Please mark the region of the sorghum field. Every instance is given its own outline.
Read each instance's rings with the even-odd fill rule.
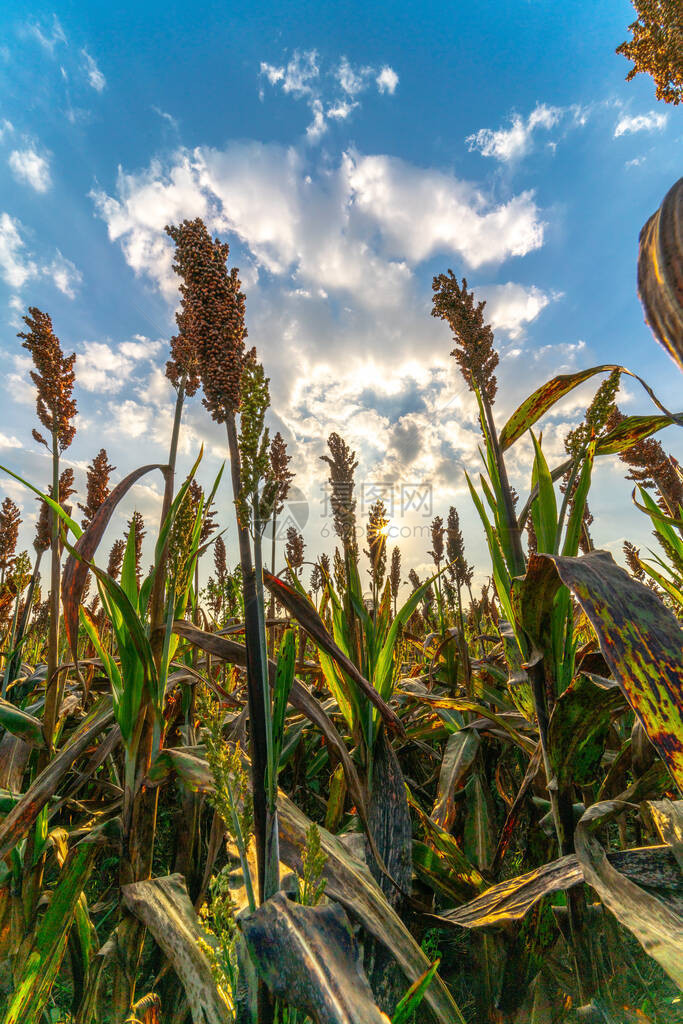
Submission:
[[[227,1024],[232,1021],[289,1024],[453,1024],[551,1024],[562,1021],[669,1024],[683,1017],[683,472],[657,432],[683,422],[641,378],[615,362],[555,375],[532,393],[513,395],[511,417],[498,416],[500,355],[483,300],[452,270],[434,275],[431,312],[479,413],[481,464],[465,483],[490,555],[486,565],[471,565],[456,507],[431,519],[420,577],[391,538],[389,510],[380,498],[360,517],[356,453],[338,431],[320,439],[319,481],[329,487],[333,528],[327,551],[312,561],[286,506],[295,484],[292,447],[270,425],[269,369],[246,338],[248,299],[227,245],[196,216],[168,225],[178,289],[177,333],[169,341],[165,374],[176,393],[165,463],[141,464],[122,477],[95,439],[85,493],[77,493],[67,454],[76,434],[78,364],[47,310],[26,306],[16,346],[29,354],[36,405],[33,441],[48,450],[52,483],[27,478],[17,456],[0,470],[34,494],[39,512],[32,550],[19,550],[21,511],[9,496],[0,507],[0,1014],[3,1024]],[[632,263],[653,345],[669,349],[672,374],[683,371],[683,178],[644,227]],[[621,467],[652,539],[652,552],[625,544],[626,569],[592,542],[591,478],[607,459]],[[188,402],[196,395],[225,436],[230,458],[214,480],[204,470],[202,449],[187,477],[175,470]],[[160,521],[133,514],[122,537],[104,548],[104,534],[133,485],[155,475],[164,481]],[[594,396],[564,439],[564,459],[547,461],[542,417],[587,381]],[[518,444],[533,444],[527,490],[516,494],[506,465]],[[625,379],[636,395],[634,414],[621,412],[616,396]],[[680,50],[668,97],[675,107],[681,89]],[[143,537],[154,557],[145,565]]]

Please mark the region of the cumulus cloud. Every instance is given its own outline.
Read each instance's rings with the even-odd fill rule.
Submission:
[[[103,91],[106,86],[106,79],[94,59],[84,47],[80,52],[84,60],[84,68],[89,85],[98,93]]]
[[[526,287],[516,283],[510,282],[504,284],[483,286],[477,292],[487,301],[485,317],[495,331],[504,331],[510,339],[518,339],[524,332],[525,326],[534,321],[551,301],[562,297],[557,294],[549,295],[535,286]]]
[[[622,115],[619,119],[614,130],[614,138],[619,137],[625,134],[632,134],[644,131],[650,132],[663,130],[666,126],[668,118],[666,113],[661,112],[652,111],[648,113],[640,115]]]
[[[81,350],[77,352],[77,379],[80,386],[91,392],[114,394],[119,392],[131,378],[139,362],[154,357],[160,350],[162,343],[137,335],[134,339],[115,347],[110,342],[85,341]],[[137,415],[133,418],[136,424],[142,422],[141,416]],[[130,403],[126,403],[130,413]]]
[[[247,254],[247,268],[266,271],[297,291],[299,303],[305,292],[353,296],[353,303],[376,309],[396,306],[396,296],[412,289],[413,267],[439,252],[453,253],[474,269],[484,264],[495,265],[538,248],[543,242],[544,224],[531,192],[525,192],[497,204],[473,186],[445,172],[421,168],[397,158],[346,152],[335,167],[312,168],[297,149],[251,142],[233,143],[221,151],[202,146],[190,152],[180,150],[166,167],[155,161],[147,170],[133,175],[120,171],[114,196],[97,189],[93,194],[96,209],[107,225],[110,239],[120,242],[126,259],[136,273],[150,276],[173,302],[177,294],[177,280],[172,270],[172,247],[163,230],[164,225],[200,215],[214,231],[236,235]]]
[[[28,250],[24,239],[25,229],[19,220],[4,212],[0,214],[0,276],[12,289],[20,289],[30,280],[40,277],[48,277],[58,289],[69,298],[74,298],[78,287],[83,277],[77,267],[57,249],[53,259],[40,263]],[[10,307],[15,313],[24,307],[18,295],[13,295],[9,303]]]
[[[5,137],[9,135],[14,131],[14,126],[8,119],[4,118],[0,122],[0,143],[4,141]]]
[[[37,274],[37,267],[34,261],[29,258],[25,250],[25,245],[21,233],[21,223],[6,213],[1,213],[0,218],[0,273],[7,284],[13,288],[21,288],[26,282]]]
[[[63,256],[61,252],[57,249],[57,256],[44,268],[44,273],[52,279],[56,287],[71,300],[75,298],[77,288],[82,282],[82,274],[72,261]]]
[[[501,162],[513,162],[527,155],[533,147],[534,134],[540,130],[548,132],[564,121],[572,120],[574,124],[583,125],[586,121],[586,112],[577,106],[559,107],[538,103],[532,112],[525,118],[517,113],[511,115],[509,125],[497,129],[483,128],[467,137],[466,141],[470,151],[478,150],[483,156],[493,158]],[[555,149],[556,143],[551,140],[549,144]]]
[[[29,185],[38,192],[42,193],[47,192],[51,185],[51,179],[48,158],[38,153],[34,147],[30,146],[22,150],[12,150],[8,162],[14,176],[19,182]]]
[[[376,82],[380,93],[385,93],[394,94],[400,79],[394,69],[389,66],[384,66],[376,77]]]
[[[319,56],[316,50],[303,51],[295,50],[288,62],[278,65],[262,61],[260,65],[259,77],[270,85],[299,100],[305,100],[312,114],[312,120],[306,130],[307,142],[317,142],[327,131],[329,120],[344,121],[360,106],[358,97],[374,83],[380,93],[394,94],[398,83],[398,75],[391,67],[385,66],[380,70],[372,66],[352,65],[346,56],[342,56],[336,65],[325,71],[321,69]],[[266,97],[262,86],[259,94],[262,101]]]

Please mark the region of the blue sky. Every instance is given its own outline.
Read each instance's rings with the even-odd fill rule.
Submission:
[[[273,426],[289,440],[298,485],[311,507],[305,532],[311,555],[328,546],[323,513],[324,440],[336,428],[358,449],[368,501],[375,483],[389,487],[406,562],[426,562],[425,516],[401,510],[401,487],[431,486],[433,514],[459,506],[469,549],[483,573],[487,567],[483,537],[470,509],[463,469],[478,469],[476,413],[456,371],[447,328],[429,317],[432,275],[452,266],[487,302],[501,357],[497,411],[500,424],[531,389],[555,373],[603,362],[622,362],[646,378],[666,404],[680,406],[680,378],[645,326],[634,283],[638,232],[681,171],[681,111],[657,102],[648,77],[625,83],[628,62],[614,53],[635,13],[627,0],[574,4],[521,0],[511,4],[251,4],[234,11],[229,5],[117,4],[5,5],[0,16],[0,344],[4,374],[0,421],[0,459],[42,486],[50,476],[47,460],[31,439],[34,414],[27,359],[15,335],[28,304],[49,311],[66,351],[77,351],[79,433],[68,454],[81,487],[88,461],[104,445],[119,476],[143,462],[164,461],[172,398],[163,374],[177,294],[165,224],[200,215],[229,245],[246,289],[248,332],[272,378]],[[595,540],[618,553],[624,537],[646,544],[648,536],[615,460],[600,465],[591,502]],[[182,462],[188,465],[201,442],[207,446],[202,478],[207,483],[225,455],[224,437],[195,399],[186,410]],[[590,387],[565,402],[545,424],[544,443],[550,460],[561,458],[563,436],[590,399]],[[133,506],[155,521],[161,484],[152,477],[135,489],[110,530],[113,540]],[[522,443],[509,462],[518,491],[528,490],[528,444]],[[648,398],[629,380],[619,400],[625,411],[649,411]],[[13,482],[0,481],[0,488],[24,505],[29,525],[36,507]],[[662,438],[676,452],[677,437],[671,429]],[[229,520],[229,492],[224,486],[220,497]]]

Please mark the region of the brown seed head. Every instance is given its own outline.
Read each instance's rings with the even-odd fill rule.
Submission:
[[[109,480],[111,472],[116,468],[108,463],[108,456],[105,449],[101,449],[94,459],[87,471],[87,497],[85,505],[79,503],[78,508],[84,513],[82,524],[84,531],[89,526],[95,514],[110,494]]]
[[[31,353],[35,368],[30,374],[37,390],[36,410],[39,420],[56,442],[59,453],[67,449],[75,436],[76,429],[72,421],[78,409],[72,397],[75,374],[73,369],[76,357],[75,352],[65,358],[59,340],[53,331],[51,317],[35,307],[30,307],[27,316],[22,317],[29,330],[25,332],[19,332],[18,337],[23,338],[23,346]],[[36,440],[48,446],[46,440],[35,430],[32,434]]]
[[[467,280],[463,278],[461,287],[450,269],[447,275],[443,274],[434,277],[432,286],[434,290],[432,316],[445,320],[450,325],[456,346],[451,353],[455,358],[469,389],[473,391],[477,389],[493,403],[498,388],[494,374],[499,358],[493,346],[494,336],[490,325],[484,323],[483,313],[485,301],[474,304],[473,292],[467,292]]]
[[[19,507],[7,496],[3,501],[0,510],[0,571],[3,577],[12,571],[15,561],[15,554],[19,530],[22,521]]]
[[[228,245],[212,239],[202,220],[198,218],[165,229],[176,245],[174,269],[181,278],[181,310],[175,315],[180,332],[172,344],[173,359],[167,366],[167,375],[177,387],[183,373],[187,373],[186,392],[193,395],[200,376],[205,396],[204,403],[216,422],[225,422],[228,415],[240,407],[240,382],[244,357],[244,343],[247,333],[244,322],[245,296],[241,291],[237,268],[227,271]]]
[[[116,580],[118,580],[125,552],[126,545],[124,540],[120,539],[115,541],[110,551],[107,569],[107,574]]]
[[[358,464],[355,454],[338,434],[334,432],[329,436],[327,444],[332,454],[319,457],[328,464],[330,471],[329,481],[331,488],[331,505],[333,514],[335,531],[348,551],[355,551],[355,518],[356,502],[353,497],[354,483],[354,474]]]

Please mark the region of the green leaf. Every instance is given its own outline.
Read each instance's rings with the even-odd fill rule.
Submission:
[[[33,747],[44,749],[46,745],[43,733],[42,724],[39,720],[6,700],[0,698],[0,725],[10,733],[20,738]]]
[[[393,664],[395,645],[403,628],[415,611],[427,590],[436,579],[439,572],[426,581],[413,592],[397,613],[392,623],[385,641],[377,659],[373,682],[377,690],[384,700],[390,699],[393,686]]]
[[[78,901],[91,871],[96,848],[93,844],[83,844],[70,853],[61,871],[47,909],[37,928],[28,956],[19,975],[15,979],[13,995],[3,1024],[38,1024],[62,962]]]
[[[90,566],[106,528],[118,504],[133,485],[142,477],[154,469],[159,469],[163,467],[155,464],[141,467],[126,476],[120,483],[116,485],[97,511],[86,531],[82,535],[80,529],[75,534],[78,539],[73,548],[69,548],[70,554],[64,568],[61,587],[65,627],[74,661],[77,661],[78,623],[78,610]]]
[[[496,591],[506,618],[511,623],[515,622],[509,596],[511,581],[511,577],[504,559],[498,538],[486,515],[483,504],[473,485],[469,475],[465,473],[466,478],[472,499],[478,512],[486,533],[489,550],[491,558]]]
[[[410,1024],[417,1009],[421,1003],[428,987],[437,971],[440,963],[439,957],[408,990],[397,1005],[390,1024]]]
[[[300,595],[297,590],[285,583],[277,577],[264,570],[264,583],[275,596],[306,630],[319,647],[323,649],[352,680],[375,707],[388,728],[400,735],[404,734],[403,726],[399,718],[377,691],[362,674],[329,634],[323,622],[311,602]]]
[[[559,697],[552,710],[548,728],[548,743],[549,759],[560,789],[573,785],[586,786],[596,781],[604,751],[612,713],[625,705],[624,697],[616,683],[599,683],[581,672]]]
[[[540,555],[531,557],[529,567],[531,571],[535,558],[541,573],[539,579],[549,591],[563,583],[570,589],[595,630],[602,653],[613,675],[642,724],[651,741],[668,767],[679,788],[683,790],[683,631],[673,615],[650,589],[637,581],[616,564],[609,552],[597,550],[580,558]]]
[[[666,545],[673,550],[678,558],[683,562],[683,540],[678,533],[662,515],[658,506],[646,489],[639,485],[639,490],[645,506],[645,509],[650,517],[655,529]]]
[[[138,603],[139,593],[137,581],[136,566],[136,545],[135,522],[134,519],[131,523],[122,565],[120,587],[130,602],[136,614],[139,612]]]
[[[532,487],[538,484],[538,496],[533,502],[531,511],[537,538],[539,552],[554,553],[558,522],[556,498],[552,478],[540,445],[533,432],[531,432],[535,453],[532,481]]]
[[[590,488],[595,449],[595,442],[590,442],[581,470],[573,501],[562,550],[562,555],[574,557],[578,554],[585,510],[588,493]],[[556,544],[554,551],[559,551],[559,535]]]
[[[0,465],[0,471],[5,472],[34,492],[40,498],[47,503],[52,510],[65,524],[77,539],[81,537],[83,532],[76,522],[65,512],[61,505],[20,476],[6,467]]]

